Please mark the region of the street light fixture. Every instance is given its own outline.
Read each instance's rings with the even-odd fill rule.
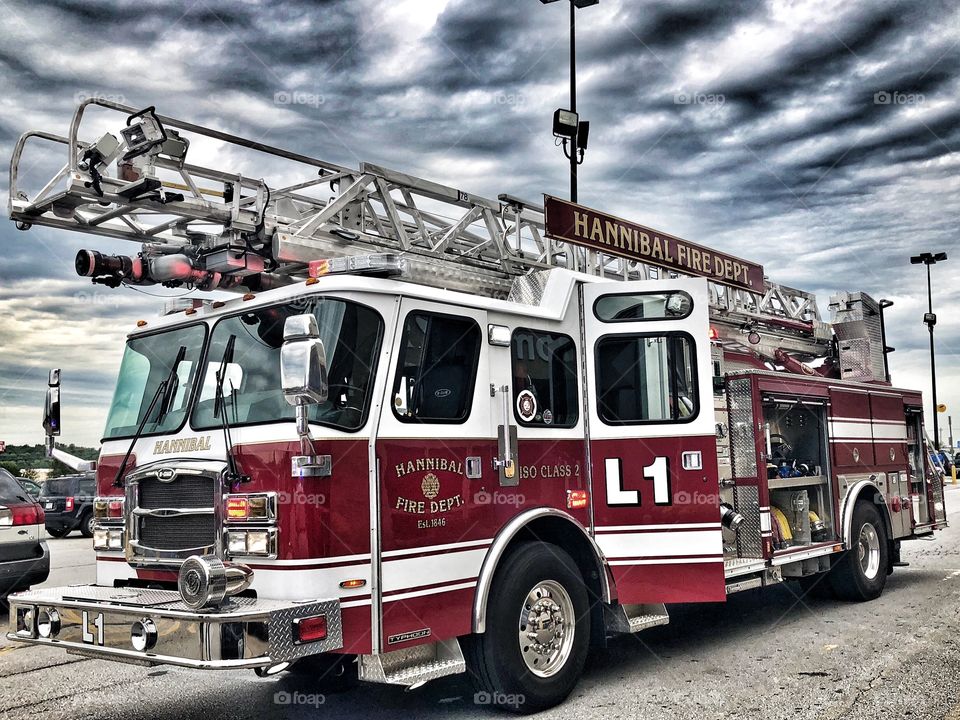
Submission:
[[[928,300],[928,312],[924,314],[923,322],[928,326],[930,339],[930,352],[931,374],[934,432],[934,445],[936,449],[940,450],[940,443],[937,394],[935,362],[934,335],[934,329],[937,319],[932,307],[932,288],[930,267],[938,262],[947,261],[947,254],[943,252],[932,253],[926,252],[909,258],[912,264],[926,264],[927,272]]]
[[[572,202],[577,202],[577,168],[583,161],[589,133],[589,121],[579,121],[576,106],[576,67],[575,20],[576,10],[599,4],[599,0],[569,0],[570,10],[570,109],[558,109],[554,116],[554,137],[562,138],[564,153],[570,162],[570,194]],[[540,0],[542,4],[550,4],[559,0]]]

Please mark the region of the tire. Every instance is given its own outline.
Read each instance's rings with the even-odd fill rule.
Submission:
[[[93,533],[95,521],[92,512],[87,512],[81,519],[79,528],[83,537],[88,538],[93,538]]]
[[[54,529],[52,528],[46,528],[46,530],[52,537],[57,538],[62,538],[69,534],[70,530],[65,528]]]
[[[559,547],[548,543],[523,543],[502,561],[495,576],[487,610],[486,633],[471,636],[466,644],[468,671],[477,693],[473,700],[478,704],[492,704],[518,714],[529,714],[557,705],[569,695],[579,679],[589,650],[590,616],[587,591],[582,576],[570,556]],[[541,613],[540,622],[549,624],[534,638],[527,622],[537,608]],[[558,623],[563,632],[559,636],[554,632]]]
[[[889,544],[883,519],[878,509],[872,503],[860,501],[855,505],[851,527],[851,548],[843,554],[830,572],[830,580],[834,591],[839,599],[851,601],[868,601],[879,597],[885,586],[888,574],[889,560]]]

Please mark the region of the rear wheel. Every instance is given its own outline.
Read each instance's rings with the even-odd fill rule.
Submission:
[[[504,560],[496,575],[488,605],[486,632],[472,637],[467,645],[470,674],[476,688],[475,703],[496,705],[513,712],[524,714],[536,712],[562,702],[574,688],[585,663],[589,643],[590,617],[587,592],[582,577],[570,556],[559,547],[545,543],[524,543]]]
[[[47,532],[54,538],[61,538],[66,536],[70,531],[65,528],[46,528]]]
[[[88,513],[81,519],[80,529],[82,536],[88,538],[93,538],[95,521],[92,513]]]
[[[872,503],[861,501],[855,506],[851,526],[851,548],[845,552],[831,572],[832,587],[840,599],[855,601],[867,601],[879,597],[885,587],[889,562],[889,545],[885,526],[881,514]]]

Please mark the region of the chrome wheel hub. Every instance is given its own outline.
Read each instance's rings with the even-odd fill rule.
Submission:
[[[858,543],[858,557],[861,569],[865,577],[871,580],[876,577],[880,569],[880,543],[878,534],[874,526],[870,523],[865,523],[861,528]]]
[[[520,613],[518,638],[522,657],[529,671],[540,677],[549,677],[557,673],[567,661],[573,644],[576,620],[572,601],[566,590],[558,582],[547,580],[537,584],[527,593]]]

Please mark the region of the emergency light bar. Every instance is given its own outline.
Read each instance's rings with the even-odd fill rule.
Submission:
[[[354,274],[373,275],[383,277],[389,277],[401,275],[404,269],[404,260],[396,253],[374,253],[361,255],[339,257],[312,261],[308,263],[308,270],[310,278],[316,278],[329,275]]]

